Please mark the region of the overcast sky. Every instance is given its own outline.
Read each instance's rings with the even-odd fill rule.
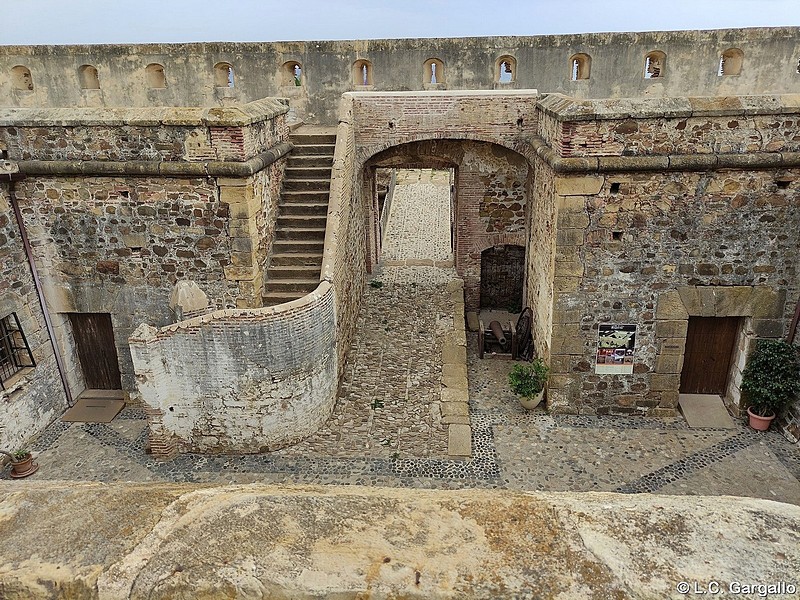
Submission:
[[[663,0],[658,2],[641,0],[461,0],[142,0],[0,0],[0,44],[55,44],[212,41],[257,41],[520,35],[614,31],[640,31],[795,25],[800,24],[800,0]]]

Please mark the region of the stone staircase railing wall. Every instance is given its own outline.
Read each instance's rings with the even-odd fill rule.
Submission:
[[[366,273],[365,252],[365,238],[366,210],[363,203],[358,202],[355,192],[357,179],[355,130],[353,124],[353,100],[344,96],[341,104],[330,190],[329,207],[324,246],[321,279],[332,283],[336,293],[337,335],[337,351],[341,374],[356,327]]]

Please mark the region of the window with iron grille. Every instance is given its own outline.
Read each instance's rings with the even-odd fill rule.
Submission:
[[[0,319],[0,389],[4,389],[3,383],[21,370],[28,367],[34,367],[35,365],[30,349],[15,312]]]

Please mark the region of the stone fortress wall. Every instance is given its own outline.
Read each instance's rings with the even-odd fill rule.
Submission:
[[[364,277],[380,260],[378,220],[373,200],[375,167],[453,167],[455,171],[454,255],[468,310],[479,307],[481,251],[504,243],[526,247],[525,304],[533,307],[535,347],[553,366],[548,406],[559,413],[675,415],[688,321],[691,316],[735,316],[743,319],[726,399],[737,409],[741,368],[753,338],[784,336],[799,289],[794,257],[798,246],[798,94],[798,83],[793,28],[766,30],[435,40],[57,48],[0,48],[0,59],[16,64],[0,72],[12,103],[45,106],[0,108],[0,148],[28,178],[12,185],[31,237],[73,394],[84,388],[67,317],[70,312],[111,314],[124,389],[139,393],[150,411],[154,450],[253,451],[279,447],[310,432],[329,412],[355,328]],[[302,300],[274,309],[262,309],[261,294],[274,231],[291,118],[338,124],[320,287]],[[637,324],[637,356],[633,375],[598,375],[592,371],[598,327],[604,323]],[[165,83],[141,96],[126,73],[158,47],[183,61],[185,78],[172,79],[173,62],[142,71],[145,85]],[[173,285],[194,281],[206,297],[206,314],[186,321],[169,306]],[[422,84],[418,68],[430,47],[451,48],[453,59],[437,59],[439,84]],[[603,83],[603,59],[623,70],[639,65],[635,82],[617,78],[617,88]],[[301,47],[299,85],[282,77],[288,49]],[[22,291],[5,292],[7,307],[34,306],[25,282]],[[555,93],[566,86],[570,96],[652,94],[659,98],[585,100]],[[643,55],[659,47],[658,77],[644,77]],[[44,426],[23,418],[6,439],[15,440]],[[738,74],[717,75],[720,55],[734,46],[742,51],[725,57]],[[706,48],[713,68],[701,78],[697,44]],[[255,65],[273,64],[275,77],[248,78]],[[209,108],[143,107],[150,103],[192,102]],[[501,62],[511,66],[513,82],[499,82]],[[320,71],[332,79],[315,91],[312,75]],[[541,75],[549,94],[525,88]],[[564,74],[564,56],[572,60],[577,81]],[[12,270],[19,248],[13,247],[2,268]],[[84,109],[46,108],[50,102],[84,105]],[[60,82],[76,76],[78,96]],[[106,108],[125,99],[141,108]],[[259,401],[236,403],[236,390]],[[335,72],[333,62],[361,68]],[[36,68],[20,72],[23,57]],[[377,91],[388,88],[427,90],[415,92]],[[251,379],[260,372],[269,390]],[[765,95],[721,95],[745,90]],[[46,65],[50,80],[35,76]],[[274,426],[290,416],[291,427]],[[290,97],[255,99],[271,93]]]
[[[293,118],[311,123],[335,124],[340,94],[353,90],[372,91],[535,89],[581,98],[716,96],[755,94],[800,93],[798,27],[697,31],[581,34],[547,36],[336,41],[55,46],[0,46],[0,95],[9,105],[30,107],[203,106],[246,103],[266,97],[290,97]]]

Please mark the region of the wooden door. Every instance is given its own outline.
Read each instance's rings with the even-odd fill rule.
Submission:
[[[522,296],[524,277],[525,250],[523,246],[511,245],[500,245],[483,251],[481,255],[481,283],[480,304],[481,308],[505,310],[512,312],[518,312],[522,310]]]
[[[709,394],[718,394],[724,396],[726,392],[731,361],[736,343],[740,319],[735,317],[716,318],[712,317],[690,317],[689,321],[683,367],[681,375],[680,393]]]
[[[69,317],[72,327],[77,352],[80,362],[87,389],[121,389],[121,383],[118,359],[110,313],[70,313]]]

